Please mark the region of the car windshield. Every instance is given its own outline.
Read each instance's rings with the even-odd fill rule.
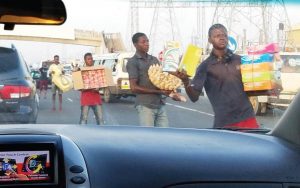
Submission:
[[[84,1],[62,0],[67,8],[67,21],[62,26],[42,26],[16,25],[13,31],[0,30],[0,124],[24,123],[53,124],[88,124],[173,127],[180,128],[226,128],[267,129],[272,130],[292,102],[300,87],[300,2],[279,0],[269,1],[198,1],[110,0],[88,0]],[[24,77],[31,74],[32,78]]]

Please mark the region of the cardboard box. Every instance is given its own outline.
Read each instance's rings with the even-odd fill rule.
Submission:
[[[270,90],[275,89],[276,85],[276,82],[272,80],[268,81],[255,82],[243,83],[244,85],[244,91],[253,91]]]
[[[242,80],[244,87],[244,91],[254,91],[271,90],[275,89],[276,85],[276,83],[280,80],[280,76],[275,75],[279,72],[275,70],[274,54],[268,53],[263,53],[265,54],[251,55],[247,55],[242,57],[241,60],[241,64],[240,68],[241,70]]]
[[[255,55],[246,55],[241,57],[241,64],[252,64],[268,62],[274,62],[274,54],[273,54],[265,53],[267,54]]]
[[[241,67],[241,73],[243,74],[245,73],[260,72],[273,71],[274,69],[274,63],[270,62],[264,62],[264,63],[242,64]]]
[[[72,72],[72,76],[74,87],[75,90],[86,89],[96,89],[110,86],[114,86],[112,74],[112,70],[103,66],[94,66],[92,67],[82,67],[80,71]]]
[[[242,75],[242,82],[246,83],[250,82],[254,82],[269,81],[274,79],[275,78],[274,73],[274,71],[258,72],[256,72],[252,71],[254,72],[244,73]]]

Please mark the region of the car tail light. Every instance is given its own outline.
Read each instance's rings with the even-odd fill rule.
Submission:
[[[1,89],[0,90],[0,98],[5,99],[13,99],[20,98],[29,97],[31,92],[31,88],[24,86],[16,86],[10,85],[6,85]]]

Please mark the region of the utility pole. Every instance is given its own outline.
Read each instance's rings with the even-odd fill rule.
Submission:
[[[155,5],[153,17],[149,36],[151,53],[155,55],[159,53],[164,48],[165,44],[165,42],[170,41],[181,41],[179,28],[178,23],[176,18],[172,0],[156,0]]]
[[[138,0],[131,0],[130,3],[130,15],[131,33],[130,37],[131,36],[135,33],[139,31],[139,13]],[[133,51],[133,44],[130,42],[131,45],[130,46],[131,51]]]
[[[241,43],[238,47],[238,51],[244,51],[248,44],[265,44],[269,42],[277,41],[278,37],[277,36],[278,23],[284,23],[284,29],[280,38],[283,47],[293,45],[292,38],[287,41],[286,32],[291,29],[291,27],[285,5],[284,0],[257,0],[253,1],[231,0],[148,0],[130,0],[131,12],[131,20],[132,34],[138,26],[139,9],[146,8],[154,9],[154,13],[151,28],[151,42],[154,42],[151,47],[161,48],[160,40],[178,40],[177,36],[180,28],[175,24],[177,24],[174,11],[175,9],[196,8],[196,23],[190,23],[196,25],[196,34],[194,32],[191,38],[194,43],[208,50],[209,46],[206,35],[208,28],[206,27],[216,23],[224,24],[232,37],[242,39]],[[212,21],[206,19],[209,12],[207,9],[211,10],[213,6],[214,10]],[[162,37],[165,30],[170,37]],[[245,37],[247,32],[247,38]]]

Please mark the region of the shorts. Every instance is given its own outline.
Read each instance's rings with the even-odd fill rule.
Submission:
[[[47,90],[48,86],[48,81],[46,80],[39,80],[39,88],[42,89],[43,88]]]
[[[253,118],[249,118],[240,122],[234,123],[229,125],[223,126],[226,127],[230,127],[245,128],[255,129],[259,128],[259,125],[255,117],[251,117]]]
[[[63,93],[61,89],[59,89],[53,82],[52,84],[52,93],[54,94],[59,93],[57,94],[62,94]]]

